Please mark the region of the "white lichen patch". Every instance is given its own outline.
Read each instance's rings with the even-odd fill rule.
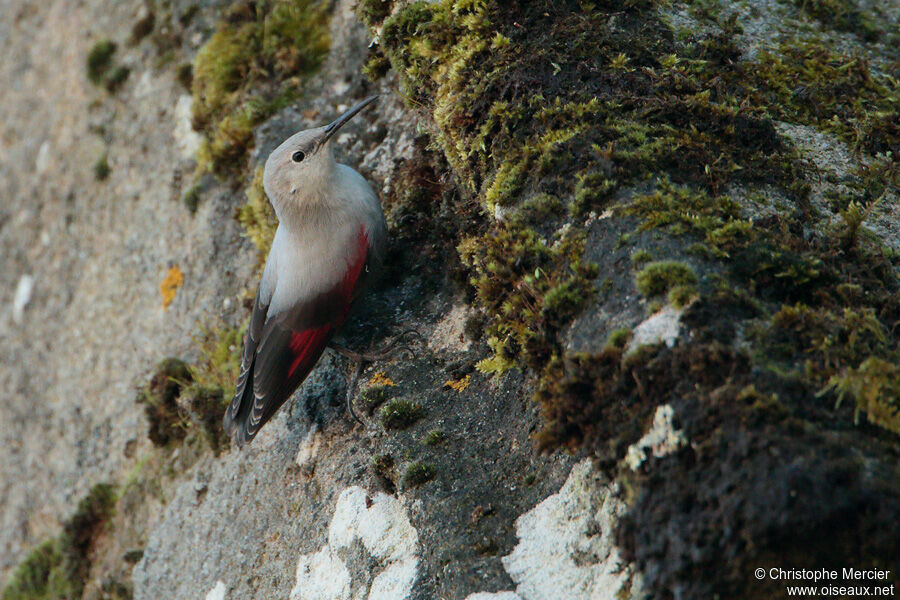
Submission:
[[[620,590],[628,598],[632,577],[632,568],[621,560],[614,539],[615,524],[625,509],[617,484],[607,482],[592,466],[590,460],[586,459],[574,466],[566,482],[557,494],[552,495],[516,520],[516,531],[519,541],[512,553],[502,559],[503,566],[517,586],[516,593],[522,600],[543,600],[557,597],[563,589],[568,600],[611,600],[620,597]]]
[[[508,591],[502,591],[500,592],[481,592],[469,595],[465,600],[522,600],[521,596],[520,596],[514,592]]]
[[[329,528],[327,544],[317,552],[301,556],[298,562],[295,585],[290,596],[290,600],[402,600],[410,594],[418,573],[418,558],[416,554],[418,534],[411,524],[399,500],[389,495],[378,492],[371,494],[355,485],[343,491],[340,496]],[[373,579],[368,589],[360,589],[352,596],[353,583],[351,572],[343,557],[350,556],[351,546],[358,540],[381,570]]]
[[[225,583],[219,579],[211,590],[205,595],[205,600],[224,600],[227,588]]]
[[[634,444],[628,448],[626,459],[627,464],[632,470],[636,470],[647,458],[649,453],[658,458],[671,454],[686,444],[687,440],[682,431],[676,430],[673,423],[674,411],[670,404],[657,407],[651,427],[643,437]]]
[[[652,345],[664,343],[669,347],[673,347],[680,333],[680,318],[684,311],[670,306],[665,307],[642,322],[634,328],[632,337],[629,341],[625,351],[626,355],[630,354],[642,345]]]
[[[472,344],[465,334],[465,325],[472,312],[470,308],[460,305],[453,307],[447,315],[438,323],[428,341],[429,348],[436,351],[466,352]]]
[[[185,159],[189,159],[194,158],[202,142],[202,136],[194,130],[191,123],[192,115],[192,97],[189,95],[181,95],[176,103],[174,116],[175,124],[173,134],[178,151],[181,157]]]

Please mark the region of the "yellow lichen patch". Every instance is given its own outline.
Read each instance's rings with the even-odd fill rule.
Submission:
[[[382,386],[396,386],[397,384],[391,379],[382,371],[379,371],[374,374],[369,381],[369,387]]]
[[[458,392],[461,392],[468,388],[471,382],[471,375],[467,375],[459,380],[449,380],[444,383],[444,387],[448,387]]]
[[[177,291],[183,284],[184,278],[183,273],[177,265],[174,265],[168,270],[166,275],[160,284],[160,290],[163,301],[163,308],[166,310],[173,300]]]

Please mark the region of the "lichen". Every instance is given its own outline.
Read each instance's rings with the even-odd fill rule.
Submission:
[[[177,265],[173,265],[167,271],[165,276],[160,284],[160,292],[162,299],[162,303],[163,309],[167,309],[171,304],[174,299],[177,292],[184,283],[184,275],[182,271]]]

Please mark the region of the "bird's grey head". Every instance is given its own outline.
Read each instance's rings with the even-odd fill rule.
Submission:
[[[266,161],[263,180],[266,193],[278,212],[285,202],[300,204],[315,201],[322,196],[323,188],[327,186],[335,164],[329,142],[339,129],[364,108],[376,100],[378,96],[374,95],[356,104],[331,123],[325,126],[298,132],[286,140],[272,152]]]

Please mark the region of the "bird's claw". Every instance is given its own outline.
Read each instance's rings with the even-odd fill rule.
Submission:
[[[418,342],[423,341],[423,337],[417,330],[406,330],[395,337],[380,351],[367,353],[355,352],[344,346],[332,341],[329,346],[335,351],[356,363],[356,367],[348,387],[346,400],[347,410],[354,419],[361,424],[365,425],[364,421],[357,415],[353,407],[353,401],[358,382],[366,363],[378,361],[393,357],[399,352],[406,352],[411,359],[416,355],[411,346],[399,343],[408,338],[412,338]]]

